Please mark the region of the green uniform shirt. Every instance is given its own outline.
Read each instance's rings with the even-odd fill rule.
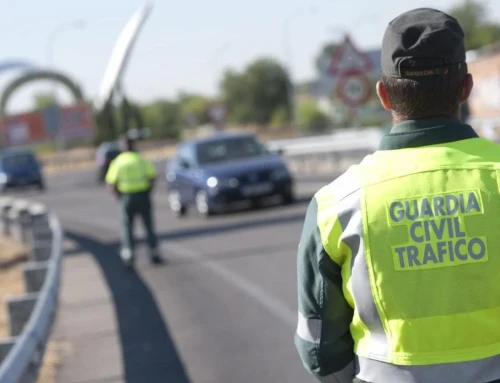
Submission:
[[[118,191],[122,193],[135,193],[145,191],[149,189],[151,185],[151,181],[156,175],[156,170],[153,164],[144,158],[139,154],[135,152],[124,152],[115,158],[111,163],[108,171],[106,175],[106,182],[117,187]]]

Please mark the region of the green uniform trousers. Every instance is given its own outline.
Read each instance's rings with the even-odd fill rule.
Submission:
[[[157,239],[153,219],[151,198],[149,190],[144,192],[130,193],[124,193],[120,195],[120,208],[121,222],[122,244],[122,248],[127,248],[133,251],[135,246],[134,225],[135,216],[140,216],[146,230],[148,245],[151,250],[155,250],[157,247]]]

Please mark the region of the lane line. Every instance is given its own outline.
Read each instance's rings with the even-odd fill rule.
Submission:
[[[169,243],[161,247],[167,250],[171,249],[179,255],[190,259],[204,261],[199,264],[208,269],[215,274],[224,279],[230,284],[238,289],[253,299],[281,321],[293,326],[297,326],[297,314],[284,305],[278,300],[255,284],[251,282],[227,268],[215,262],[211,262],[197,252],[180,245]]]

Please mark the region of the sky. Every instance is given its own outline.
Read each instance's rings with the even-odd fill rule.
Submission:
[[[259,57],[272,57],[289,66],[296,82],[313,79],[315,75],[314,60],[322,46],[327,42],[337,40],[347,31],[360,49],[379,48],[386,24],[399,14],[410,9],[429,6],[446,11],[460,0],[254,0],[250,1],[234,0],[157,0],[151,2],[153,9],[139,37],[123,78],[124,87],[129,98],[145,103],[160,98],[175,98],[180,91],[216,94],[223,70],[230,68],[240,71],[251,61]],[[136,9],[147,0],[87,0],[83,1],[65,0],[0,0],[2,19],[0,26],[2,60],[21,59],[43,66],[50,64],[47,51],[52,51],[53,66],[73,77],[82,87],[87,97],[92,98],[96,95],[112,50],[121,31]],[[41,82],[21,88],[9,102],[8,112],[13,113],[30,108],[33,104],[33,94],[51,89],[49,83]],[[500,21],[500,1],[491,0],[487,2],[491,19]],[[18,73],[13,71],[0,76],[0,89]],[[64,101],[70,102],[69,94],[61,89],[60,95]],[[83,24],[81,28],[60,26],[76,23]],[[288,40],[291,53],[285,49]]]

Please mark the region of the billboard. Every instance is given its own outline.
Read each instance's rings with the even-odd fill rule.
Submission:
[[[63,138],[67,140],[79,138],[91,137],[94,133],[94,126],[91,107],[86,104],[76,104],[76,105],[60,107],[50,107],[41,111],[15,115],[7,117],[3,122],[2,126],[4,130],[2,134],[5,139],[6,146],[16,146],[51,141],[57,138]]]

